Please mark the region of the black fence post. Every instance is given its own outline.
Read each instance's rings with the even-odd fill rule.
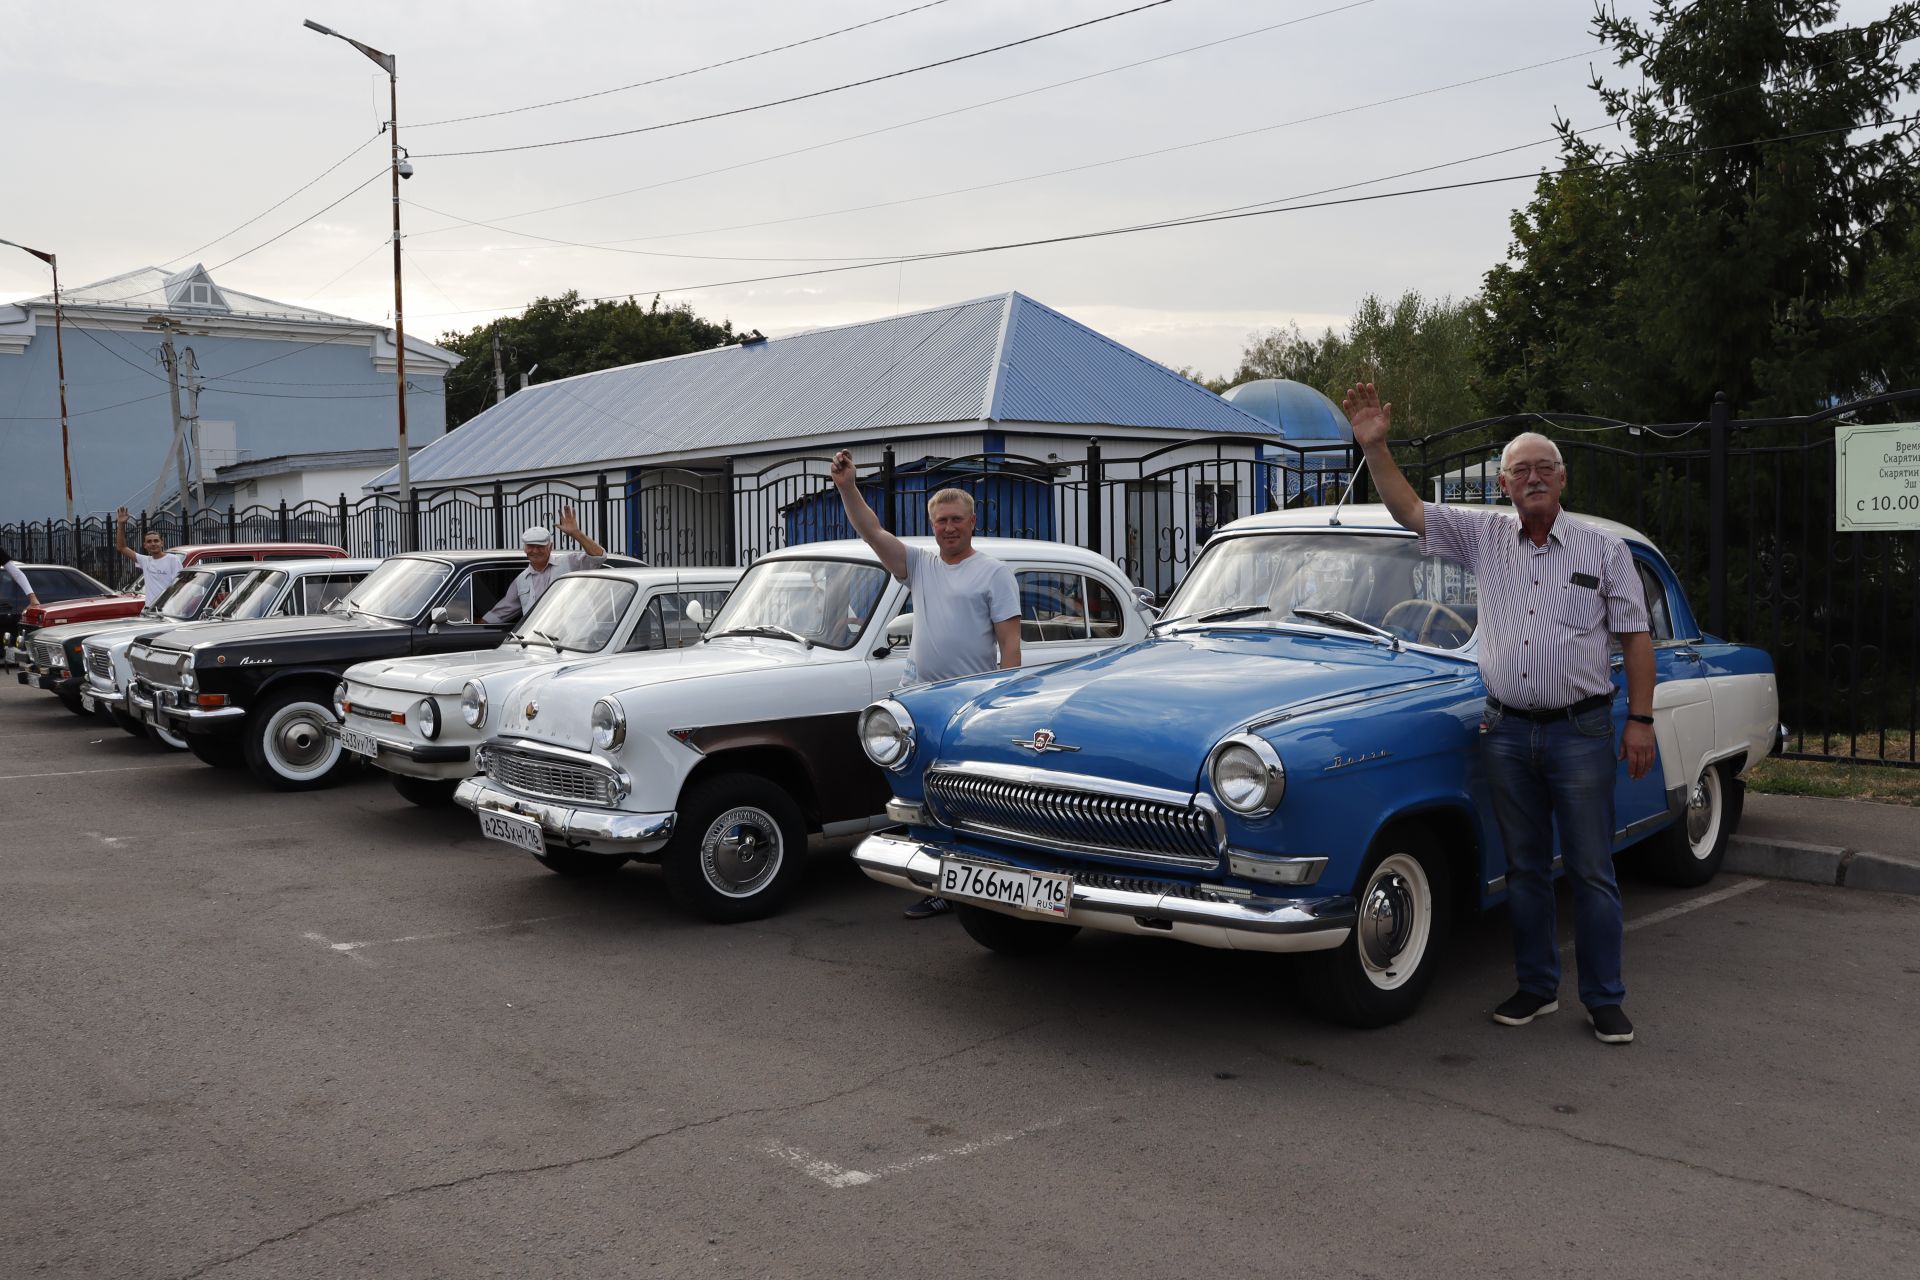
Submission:
[[[1709,533],[1709,592],[1708,627],[1714,635],[1725,636],[1727,581],[1727,495],[1730,404],[1724,391],[1716,393],[1710,412]]]
[[[277,536],[280,541],[285,542],[290,540],[288,507],[284,497],[279,503],[277,523]]]
[[[348,499],[344,491],[339,495],[338,506],[339,545],[350,554],[352,553],[352,543],[350,538],[349,521],[350,516]]]
[[[1085,471],[1088,510],[1086,534],[1086,548],[1097,554],[1103,554],[1104,503],[1103,498],[1103,470],[1101,446],[1097,438],[1088,438]]]
[[[227,529],[227,542],[238,542],[237,531],[237,517],[236,508],[230,503],[228,510],[226,523]]]
[[[607,473],[601,472],[596,477],[596,532],[603,549],[611,545],[609,525],[610,503]]]
[[[419,490],[409,488],[406,509],[403,514],[407,536],[402,549],[407,551],[418,550],[421,544],[420,531],[420,507]]]
[[[896,473],[896,459],[893,447],[888,443],[883,449],[881,473],[881,517],[883,527],[890,531],[894,530],[896,503],[895,495]]]
[[[507,547],[504,502],[504,487],[502,481],[496,480],[493,486],[494,545],[497,549]]]

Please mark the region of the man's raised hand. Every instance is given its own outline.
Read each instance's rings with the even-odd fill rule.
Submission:
[[[571,505],[562,505],[557,526],[559,531],[573,537],[579,533],[579,527],[574,509]]]
[[[120,525],[124,525],[129,518],[128,508],[122,504],[117,510],[116,515],[117,521]]]
[[[1391,424],[1391,404],[1382,405],[1373,383],[1355,383],[1343,398],[1342,407],[1353,431],[1355,443],[1364,449],[1387,440]]]
[[[854,482],[855,469],[850,450],[842,449],[835,454],[831,462],[830,477],[835,485],[844,487]]]

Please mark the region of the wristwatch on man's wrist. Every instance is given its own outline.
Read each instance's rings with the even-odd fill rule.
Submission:
[[[1650,715],[1629,714],[1627,718],[1629,721],[1651,725],[1654,723],[1654,718]]]

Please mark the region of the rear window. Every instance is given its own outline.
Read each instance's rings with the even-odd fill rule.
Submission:
[[[102,595],[112,594],[105,586],[75,571],[57,568],[37,568],[24,570],[37,595],[43,603]],[[0,575],[0,599],[9,604],[25,604],[10,576]]]

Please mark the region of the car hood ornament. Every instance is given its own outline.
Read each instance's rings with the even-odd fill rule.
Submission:
[[[523,712],[525,721],[531,722],[536,719],[539,713],[539,705],[537,700],[529,700],[525,705]]]
[[[1012,740],[1013,745],[1027,748],[1037,753],[1056,752],[1079,752],[1079,747],[1060,744],[1056,741],[1055,736],[1050,729],[1043,728],[1035,731],[1030,739],[1017,738]]]

